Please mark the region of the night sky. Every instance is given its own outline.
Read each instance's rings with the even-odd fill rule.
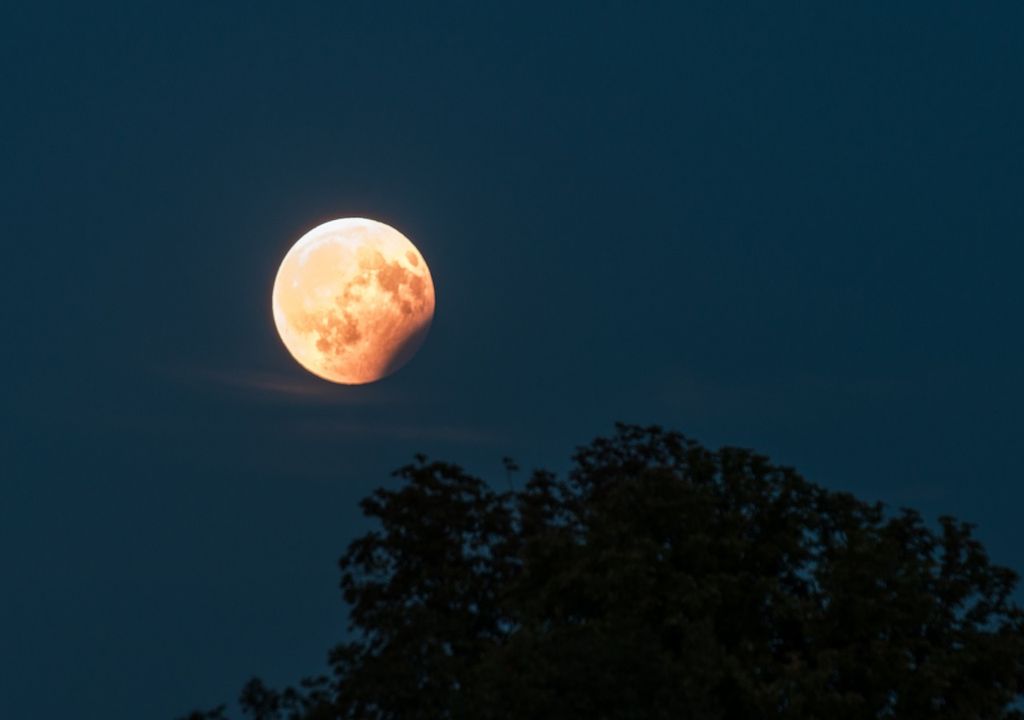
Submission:
[[[0,446],[0,718],[166,718],[231,699],[253,673],[279,685],[325,668],[325,651],[346,632],[335,559],[367,526],[356,503],[417,452],[462,464],[505,488],[504,455],[529,468],[566,469],[571,451],[621,420],[674,427],[710,446],[751,446],[828,487],[974,522],[995,560],[1024,571],[1021,537],[1024,263],[1024,4],[877,1],[857,3],[542,3],[304,3],[18,3],[0,16],[3,341],[3,439]],[[301,234],[325,220],[350,215],[377,218],[409,235],[429,263],[438,295],[434,325],[420,353],[398,374],[370,386],[346,387],[319,381],[292,361],[273,328],[269,295],[281,257]]]

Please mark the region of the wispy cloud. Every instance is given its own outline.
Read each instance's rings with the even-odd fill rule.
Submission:
[[[679,370],[661,378],[658,394],[665,405],[675,408],[688,407],[716,416],[734,416],[738,413],[749,413],[756,408],[771,412],[776,417],[799,415],[829,409],[841,412],[853,406],[881,402],[899,390],[899,386],[892,378],[862,377],[836,378],[806,374],[756,381],[750,378],[735,378],[729,381],[702,376],[690,371]]]
[[[508,437],[504,434],[490,430],[426,422],[421,424],[397,424],[385,422],[311,422],[302,427],[305,432],[340,435],[354,437],[388,438],[398,440],[414,440],[459,445],[465,444],[482,445],[507,445]]]
[[[158,371],[184,384],[195,386],[217,387],[226,390],[247,393],[264,398],[332,405],[365,405],[394,404],[400,402],[401,397],[394,392],[376,385],[352,386],[340,386],[309,376],[262,370],[244,369],[217,369],[197,367],[159,367]]]
[[[171,380],[195,391],[225,393],[271,406],[279,406],[269,416],[264,412],[256,413],[252,422],[264,422],[272,416],[275,432],[307,437],[362,442],[381,440],[463,446],[506,447],[510,441],[508,433],[493,427],[479,427],[449,421],[444,412],[444,404],[420,394],[412,397],[396,388],[373,384],[354,386],[337,385],[314,377],[264,370],[178,366],[158,368],[160,373]],[[191,418],[190,427],[202,422],[202,418]]]

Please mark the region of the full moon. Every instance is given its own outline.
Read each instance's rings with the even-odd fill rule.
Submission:
[[[400,231],[372,219],[343,218],[319,225],[302,236],[284,257],[273,285],[272,302],[274,321],[284,345],[299,364],[321,378],[341,384],[364,384],[379,380],[405,365],[422,345],[432,321],[435,304],[434,286],[427,264],[415,246]]]

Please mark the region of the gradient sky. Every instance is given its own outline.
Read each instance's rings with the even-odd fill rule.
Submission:
[[[465,3],[17,3],[0,15],[3,358],[4,439],[0,449],[0,718],[163,718],[231,699],[252,673],[281,684],[323,668],[326,649],[345,631],[335,559],[366,526],[356,502],[417,452],[456,461],[505,485],[500,457],[562,470],[572,449],[621,421],[667,424],[706,444],[751,446],[828,487],[974,521],[996,560],[1024,571],[1022,454],[1024,262],[1024,5],[931,2],[613,3],[498,4]],[[377,218],[408,234],[431,265],[438,310],[427,342],[411,364],[380,384],[349,389],[315,380],[290,358],[273,330],[269,295],[278,263],[296,238],[319,222],[349,214]]]

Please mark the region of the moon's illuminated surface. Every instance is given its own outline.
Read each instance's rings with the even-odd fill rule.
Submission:
[[[344,218],[322,224],[302,236],[285,256],[275,279],[272,302],[275,323],[285,347],[303,367],[324,379],[343,384],[364,384],[383,378],[407,363],[423,343],[432,321],[435,304],[434,288],[429,270],[419,251],[404,235],[386,224],[364,218]]]

